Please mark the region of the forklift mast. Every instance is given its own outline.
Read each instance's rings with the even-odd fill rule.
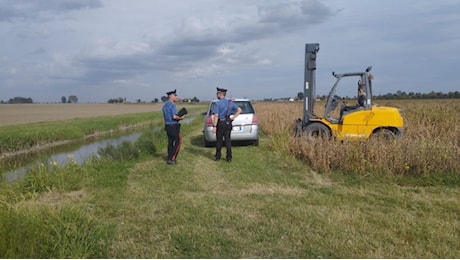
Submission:
[[[304,81],[304,101],[303,103],[304,107],[303,124],[306,125],[310,120],[313,116],[314,103],[316,92],[316,56],[319,49],[319,43],[307,43],[305,47],[305,58]]]

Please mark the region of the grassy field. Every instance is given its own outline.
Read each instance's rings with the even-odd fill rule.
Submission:
[[[260,146],[234,146],[233,163],[213,161],[214,148],[203,148],[202,132],[202,117],[183,127],[183,145],[176,165],[166,165],[165,160],[166,137],[163,131],[148,130],[137,144],[103,150],[101,160],[92,160],[81,166],[70,164],[62,167],[41,165],[31,172],[26,180],[12,184],[0,183],[0,238],[0,258],[338,258],[460,258],[460,184],[437,170],[424,174],[381,174],[341,171],[331,167],[328,171],[315,170],[316,166],[300,153],[304,148],[296,150],[281,141],[294,142],[292,124],[301,112],[296,109],[297,104],[280,103],[271,105],[271,113],[267,113],[263,103],[257,103],[256,108],[260,116],[262,132]],[[411,113],[417,112],[429,118],[425,123],[429,126],[437,116],[415,109]],[[411,120],[416,115],[406,114],[408,127],[420,124]],[[419,133],[420,137],[430,132],[429,128]]]

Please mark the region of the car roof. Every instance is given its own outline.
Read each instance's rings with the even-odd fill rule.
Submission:
[[[246,101],[250,102],[250,101],[249,99],[239,98],[230,98],[230,100],[235,101]],[[210,102],[214,103],[217,102],[219,99],[215,99]]]

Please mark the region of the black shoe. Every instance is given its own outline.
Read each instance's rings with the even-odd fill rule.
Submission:
[[[230,159],[227,159],[227,162],[232,162],[232,161],[231,157]]]
[[[220,158],[215,158],[215,161],[220,161]]]
[[[168,160],[167,163],[168,164],[176,164],[176,161],[172,160]]]

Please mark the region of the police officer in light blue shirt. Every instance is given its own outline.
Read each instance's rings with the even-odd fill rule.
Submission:
[[[222,88],[217,88],[217,98],[219,99],[214,106],[213,114],[213,133],[216,134],[216,149],[215,160],[218,161],[221,159],[221,151],[223,142],[225,139],[226,153],[226,158],[228,162],[232,162],[231,136],[232,126],[232,122],[242,111],[234,102],[229,99],[225,98],[227,90]]]
[[[176,105],[173,103],[178,101],[176,90],[165,93],[168,95],[168,100],[163,106],[162,110],[165,123],[165,130],[167,134],[168,138],[168,147],[167,164],[175,164],[177,163],[176,159],[180,149],[182,141],[180,131],[180,125],[179,121],[184,119],[185,116],[181,116],[177,115]]]

